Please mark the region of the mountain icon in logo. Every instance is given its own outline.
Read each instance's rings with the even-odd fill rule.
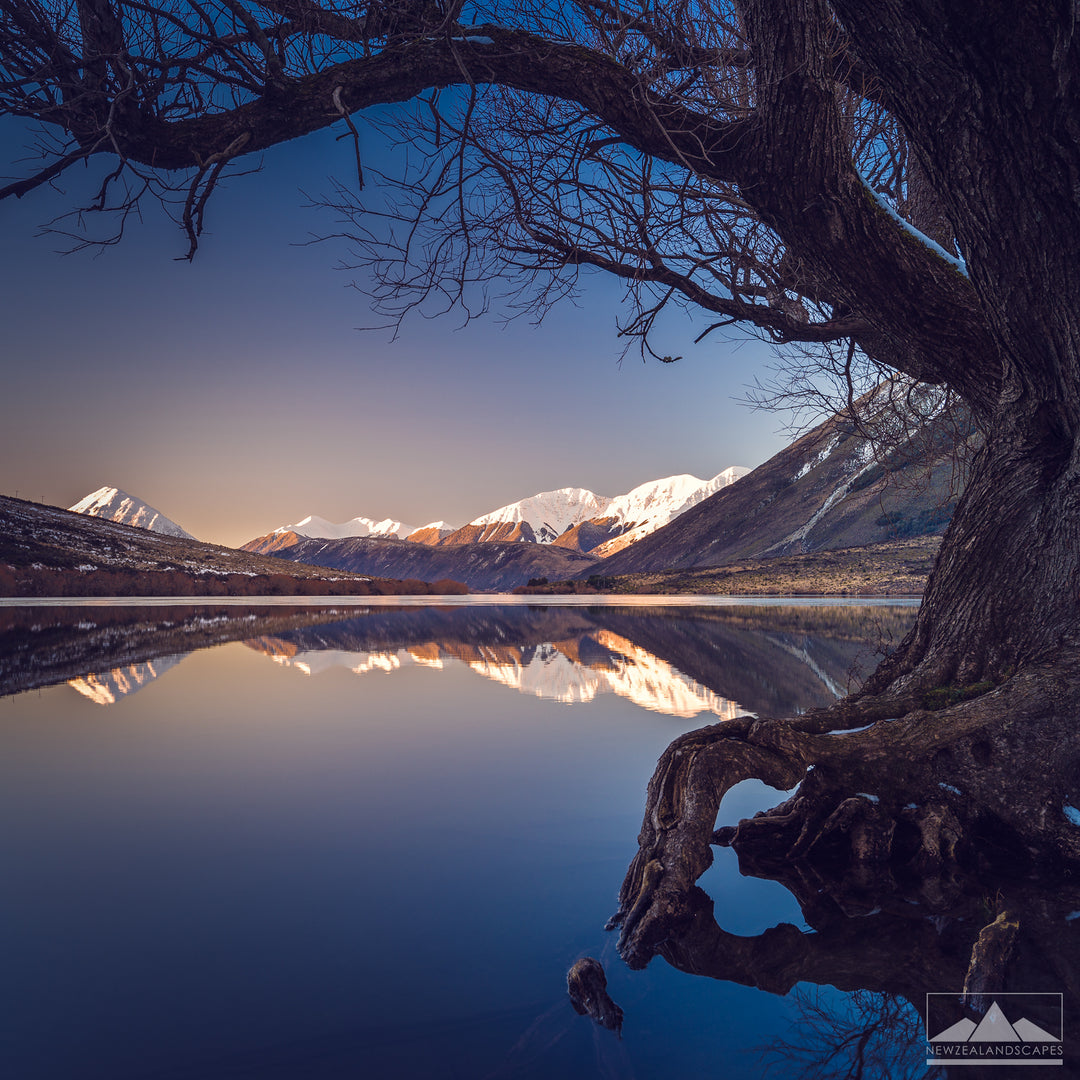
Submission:
[[[1014,1024],[1009,1021],[995,1000],[990,1008],[977,1025],[970,1019],[964,1018],[930,1039],[931,1043],[955,1043],[959,1042],[980,1043],[1059,1043],[1060,1039],[1023,1017]]]

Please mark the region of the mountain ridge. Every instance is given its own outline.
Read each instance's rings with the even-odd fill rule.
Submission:
[[[958,499],[958,463],[976,434],[936,420],[924,425],[907,442],[879,455],[870,437],[840,415],[831,417],[750,472],[683,507],[672,497],[664,509],[679,509],[666,524],[635,537],[632,515],[648,503],[649,485],[641,485],[627,507],[604,505],[608,515],[574,523],[552,542],[537,544],[526,519],[468,526],[435,545],[450,561],[440,564],[438,574],[463,580],[473,589],[546,588],[548,582],[572,581],[577,592],[637,583],[647,591],[681,590],[676,574],[701,568],[745,567],[746,573],[716,575],[702,586],[714,593],[726,584],[745,592],[744,580],[766,590],[768,560],[783,560],[781,592],[801,591],[797,578],[807,572],[828,591],[855,591],[868,586],[907,593],[920,591],[933,551],[921,544],[910,551],[889,545],[942,535]],[[406,548],[423,546],[401,541],[380,541],[400,548],[383,548],[377,561],[344,562],[341,550],[313,547],[300,540],[287,552],[281,540],[263,536],[244,548],[390,576],[415,576],[411,562],[396,561]],[[535,553],[561,550],[580,558],[576,571]],[[500,565],[503,554],[482,549],[493,542],[506,549],[522,547],[513,564]],[[812,555],[843,551],[848,554],[823,566],[802,565]],[[662,575],[646,582],[641,575]]]
[[[586,554],[590,545],[615,541],[620,536],[628,537],[618,547],[625,546],[661,526],[717,490],[732,483],[750,470],[732,465],[706,481],[689,474],[679,474],[645,482],[623,494],[609,498],[582,487],[566,487],[537,493],[476,517],[458,528],[444,521],[434,521],[416,528],[390,518],[379,521],[360,516],[336,524],[313,514],[293,524],[278,527],[270,534],[290,534],[309,539],[343,540],[353,538],[398,539],[431,546],[455,546],[474,543],[507,542],[558,544]]]

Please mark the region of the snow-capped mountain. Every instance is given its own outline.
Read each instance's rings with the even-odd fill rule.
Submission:
[[[425,544],[436,544],[442,539],[455,531],[456,527],[444,521],[440,520],[424,525],[405,536],[405,540]]]
[[[750,470],[731,466],[707,481],[684,473],[647,482],[622,495],[613,497],[603,496],[582,488],[564,488],[537,494],[480,516],[440,541],[445,545],[492,540],[529,541],[554,544],[584,552],[596,552],[599,545],[613,545],[601,554],[611,554],[659,528],[716,491],[732,483]]]
[[[537,494],[502,507],[472,520],[467,526],[485,527],[513,523],[529,524],[533,534],[532,539],[541,543],[550,543],[572,526],[605,513],[612,500],[583,488],[568,487]]]
[[[584,488],[568,487],[536,494],[479,516],[460,529],[440,520],[416,528],[388,518],[378,522],[362,516],[337,525],[313,515],[250,542],[247,550],[266,550],[266,543],[288,534],[307,539],[344,540],[355,538],[405,539],[416,544],[445,547],[482,542],[528,542],[554,545],[585,553],[606,545],[602,555],[610,555],[671,521],[675,517],[748,472],[742,467],[729,467],[707,481],[685,474],[649,481],[618,497],[603,496]]]
[[[656,522],[654,528],[664,524],[715,492],[729,485],[751,470],[733,465],[707,481],[688,474],[677,475],[639,485],[626,494],[612,499],[606,511],[607,515],[616,517],[621,521],[638,523],[643,521]]]
[[[196,539],[174,522],[141,500],[115,487],[105,486],[90,494],[68,509],[74,512],[134,526],[165,535],[189,539]]]
[[[677,516],[662,530],[654,531],[625,550],[607,551],[597,545],[589,552],[604,559],[592,572],[604,576],[723,566],[738,561],[864,546],[902,538],[941,534],[950,519],[963,473],[957,470],[979,440],[976,430],[958,425],[956,417],[930,421],[884,460],[876,456],[873,444],[843,416],[828,419],[774,456],[730,489],[721,490]]]
[[[686,473],[643,484],[612,500],[605,515],[615,519],[621,530],[611,529],[616,535],[590,549],[592,554],[605,557],[629,546],[660,528],[716,492],[732,484],[751,470],[733,465],[708,480],[702,480]]]
[[[333,523],[319,516],[309,515],[298,522],[275,529],[273,533],[283,533],[290,532],[302,536],[315,539],[342,539],[352,537],[374,537],[403,539],[411,533],[417,531],[415,527],[388,518],[378,521],[365,517],[356,517],[344,523]]]

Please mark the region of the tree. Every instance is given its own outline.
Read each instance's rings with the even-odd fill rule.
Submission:
[[[76,163],[101,156],[112,164],[93,209],[127,215],[143,197],[179,195],[176,211],[194,253],[213,189],[231,162],[333,123],[355,135],[353,115],[373,105],[417,100],[406,131],[430,153],[389,215],[358,212],[354,233],[382,280],[374,301],[395,318],[415,305],[485,303],[484,284],[494,271],[527,279],[539,310],[572,289],[580,266],[599,267],[627,281],[634,303],[625,330],[645,346],[662,306],[681,302],[715,314],[715,325],[744,323],[777,341],[827,349],[844,384],[861,363],[960,399],[984,437],[911,633],[857,696],[824,715],[710,728],[672,749],[653,782],[641,851],[623,889],[624,949],[643,960],[707,861],[715,811],[726,787],[750,773],[790,787],[814,764],[816,781],[774,834],[809,851],[809,836],[844,835],[856,862],[887,858],[907,792],[963,779],[964,802],[928,796],[918,825],[923,864],[953,862],[983,832],[1013,838],[1043,869],[1080,856],[1061,807],[1069,798],[1080,588],[1080,262],[1080,47],[1074,5],[1061,0],[930,0],[917,4],[895,0],[568,0],[558,5],[519,0],[488,7],[450,0],[318,4],[315,0],[1,0],[4,112],[37,120],[59,140],[34,174],[0,191],[23,197]],[[822,732],[900,715],[905,721],[831,742]],[[881,794],[873,812],[848,800],[854,782]],[[1029,724],[1021,744],[1007,726],[1008,713]],[[897,755],[920,764],[898,774]]]

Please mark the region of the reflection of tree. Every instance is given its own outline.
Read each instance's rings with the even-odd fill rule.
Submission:
[[[799,980],[900,993],[916,1005],[927,992],[957,990],[969,982],[980,991],[1054,992],[1080,1001],[1080,936],[1067,933],[1066,915],[1080,907],[1073,881],[1080,878],[1079,834],[1065,809],[1079,805],[1080,750],[1074,712],[1060,705],[1080,684],[1080,663],[1064,670],[1061,699],[1041,694],[1037,672],[950,708],[937,708],[936,695],[948,701],[955,688],[943,688],[907,717],[889,711],[861,717],[878,721],[861,730],[836,730],[848,706],[787,721],[741,719],[683,734],[666,749],[650,782],[637,853],[625,878],[613,924],[622,925],[619,950],[631,967],[643,967],[656,954],[685,969],[785,993]],[[733,939],[703,915],[697,880],[713,861],[713,844],[735,848],[742,872],[779,880],[798,897],[813,936],[780,926],[757,939]],[[715,827],[724,793],[748,777],[794,793],[783,804],[734,826]],[[1020,913],[1014,949],[984,949],[982,959],[972,953],[980,931],[1002,913]],[[971,972],[996,955],[999,969]]]
[[[911,1005],[895,994],[857,991],[839,1001],[815,988],[799,987],[795,993],[796,1018],[787,1037],[778,1037],[760,1050],[765,1074],[800,1080],[913,1080],[924,1077],[941,1077],[945,1073],[939,1068],[926,1069],[922,1050],[924,1034],[920,1018]]]
[[[1034,863],[1001,822],[983,818],[964,836],[951,809],[940,799],[891,807],[872,793],[847,800],[824,820],[808,812],[834,781],[815,768],[788,801],[773,810],[699,836],[691,829],[715,817],[720,796],[739,774],[765,776],[775,787],[794,786],[801,777],[784,771],[784,760],[743,742],[731,775],[713,787],[694,756],[723,727],[751,729],[756,722],[740,720],[685,734],[665,752],[651,783],[641,851],[627,878],[615,922],[622,925],[619,950],[631,967],[642,967],[657,955],[679,970],[785,995],[802,982],[859,995],[835,1015],[824,1015],[820,1002],[804,1006],[797,1028],[771,1048],[774,1057],[787,1055],[784,1076],[899,1078],[924,1061],[922,1048],[900,1040],[901,1011],[924,1011],[927,993],[1012,993],[1064,995],[1065,1003],[1080,1001],[1080,934],[1072,914],[1080,909],[1080,890],[1065,859],[1053,864]],[[689,864],[693,882],[704,868],[695,857],[715,844],[735,849],[742,874],[778,881],[796,897],[810,933],[785,923],[748,937],[727,933],[716,919],[712,899],[696,884],[679,888],[679,876]],[[1064,1043],[1075,1045],[1080,1025],[1066,1006]],[[903,826],[881,843],[880,826],[895,815]],[[899,751],[881,766],[903,778],[903,759]],[[1066,1056],[1061,1075],[1080,1076],[1080,1060]],[[648,831],[668,832],[666,847],[652,848]],[[863,791],[867,776],[854,774],[846,782]],[[966,1067],[960,1080],[975,1080],[984,1070]],[[1038,1016],[1027,1017],[1037,1024],[1053,1027]]]

